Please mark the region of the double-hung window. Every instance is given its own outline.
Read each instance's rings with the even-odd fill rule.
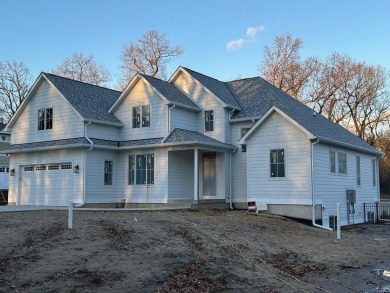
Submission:
[[[357,186],[360,186],[361,184],[361,176],[360,161],[360,156],[357,156],[356,159],[356,172]]]
[[[329,154],[330,164],[330,171],[331,173],[335,173],[336,171],[336,152],[334,150],[330,150]]]
[[[112,185],[113,166],[113,161],[104,161],[104,185]]]
[[[272,149],[274,150],[270,150],[270,177],[273,178],[284,178],[285,176],[285,154],[284,149]]]
[[[45,109],[42,109],[38,110],[38,130],[41,130],[52,129],[53,125],[53,108],[49,108]]]
[[[133,107],[133,128],[150,127],[150,105],[145,105],[147,106],[141,106]]]
[[[129,158],[129,185],[149,185],[154,184],[154,154],[143,154],[139,155],[131,155]]]
[[[347,174],[347,157],[346,153],[339,152],[338,155],[339,172],[339,174]]]
[[[376,186],[376,161],[374,158],[372,161],[372,172],[373,186]]]
[[[214,117],[213,110],[208,110],[210,111],[205,111],[205,131],[213,131],[214,127]]]

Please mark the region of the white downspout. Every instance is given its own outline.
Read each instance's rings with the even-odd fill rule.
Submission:
[[[85,126],[84,133],[85,137],[90,144],[90,148],[84,151],[83,170],[83,199],[81,203],[74,206],[77,208],[83,207],[85,205],[86,191],[86,164],[87,152],[92,150],[93,148],[93,143],[90,139],[87,134],[87,126],[91,124],[91,121],[87,121],[89,122],[84,125]]]
[[[173,107],[168,108],[168,131],[167,133],[162,140],[161,143],[164,143],[168,137],[171,133],[171,128],[170,130],[171,126],[170,120],[171,118],[170,111],[174,108],[175,108],[176,105],[171,106]]]
[[[229,197],[230,209],[233,210],[232,201],[232,185],[233,187],[232,180],[232,154],[234,154],[237,150],[238,149],[234,149],[234,150],[230,152],[230,192]]]
[[[312,143],[311,144],[311,176],[312,194],[312,225],[319,228],[326,229],[326,230],[333,231],[333,229],[315,223],[315,191],[314,164],[314,150],[313,146],[318,143],[319,143],[319,139],[316,139],[318,140]]]

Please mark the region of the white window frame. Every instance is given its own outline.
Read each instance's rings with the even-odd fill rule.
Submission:
[[[136,106],[132,107],[132,128],[139,128],[150,127],[151,123],[151,105],[138,105],[140,106]],[[145,111],[147,110],[149,111],[149,115],[144,115],[144,111]],[[137,116],[134,115],[135,111],[136,111]]]
[[[104,160],[104,176],[103,181],[105,186],[112,186],[113,184],[113,160]],[[111,164],[107,167],[106,163]],[[109,167],[111,168],[108,168]]]
[[[338,173],[341,174],[345,175],[348,174],[348,157],[346,152],[341,152],[341,151],[337,153],[338,165]],[[341,172],[341,169],[343,165],[341,161],[341,155],[345,155],[345,172]]]
[[[330,174],[336,174],[337,166],[336,160],[337,161],[336,155],[336,151],[332,149],[330,149],[329,152],[329,168]],[[334,162],[332,162],[332,153],[333,155]],[[334,167],[333,165],[332,163],[334,163]],[[333,168],[333,172],[332,170]]]
[[[208,109],[204,111],[204,128],[205,132],[213,132],[215,127],[214,128],[215,117],[215,113],[214,109]],[[206,120],[207,117],[206,113],[208,112],[210,113],[209,117],[212,117],[212,119]]]
[[[356,156],[356,183],[359,188],[361,185],[361,158],[360,156]]]
[[[287,178],[287,163],[286,148],[282,147],[277,147],[275,148],[269,149],[268,157],[269,159],[269,178],[272,180],[283,180]],[[281,165],[281,163],[272,163],[271,160],[271,152],[274,151],[278,151],[281,150],[283,151],[283,160],[284,172],[284,176],[272,176],[271,171],[272,173],[272,169],[271,164],[274,164]]]
[[[154,185],[155,181],[156,159],[155,160],[156,156],[155,153],[136,153],[134,154],[130,154],[129,156],[128,169],[128,185],[136,186],[139,185]],[[138,157],[143,157],[141,156],[145,156],[146,161],[145,164],[145,169],[138,169],[137,163]],[[137,173],[140,171],[145,172],[144,176],[145,180],[145,181],[141,183],[136,181],[140,178],[137,178]],[[149,164],[148,160],[150,159],[152,160]]]
[[[38,110],[37,123],[38,121],[38,131],[46,130],[50,130],[53,129],[54,119],[54,112],[53,108],[44,108]],[[43,112],[43,119],[41,119],[41,117],[40,113]],[[51,112],[51,116],[50,117],[49,111]],[[43,123],[42,127],[41,124],[41,123]]]
[[[372,182],[374,187],[376,187],[377,182],[376,177],[377,176],[376,173],[377,173],[376,170],[376,159],[372,159],[372,180],[373,180]]]

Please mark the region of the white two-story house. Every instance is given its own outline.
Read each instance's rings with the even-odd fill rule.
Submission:
[[[235,208],[247,208],[248,202],[255,202],[273,213],[308,219],[320,219],[325,227],[336,213],[336,203],[342,204],[342,224],[364,222],[363,203],[379,201],[378,176],[378,159],[380,152],[342,127],[330,121],[258,77],[227,82],[222,82],[184,67],[179,67],[168,82],[140,74],[135,76],[123,92],[116,91],[72,80],[46,73],[41,73],[23,102],[7,125],[12,134],[10,147],[3,152],[10,155],[10,175],[9,204],[64,206],[71,200],[78,206],[115,205],[124,200],[127,206],[144,206],[148,204],[199,203],[223,202]],[[347,191],[356,195],[347,204],[346,197]]]

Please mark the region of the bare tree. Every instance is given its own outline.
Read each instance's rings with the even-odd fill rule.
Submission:
[[[18,62],[14,60],[7,60],[0,63],[0,116],[3,121],[8,121],[14,114],[24,98],[27,94],[32,83],[31,75],[30,70],[23,62]]]
[[[66,58],[62,63],[55,68],[52,72],[57,75],[80,81],[96,85],[104,86],[108,82],[111,80],[111,76],[107,68],[102,65],[96,64],[93,54],[87,56],[82,53],[73,53],[70,57]]]
[[[122,77],[119,83],[119,87],[123,89],[134,75],[138,72],[155,77],[166,78],[166,65],[172,58],[181,55],[183,52],[183,48],[179,46],[171,47],[165,33],[161,33],[155,30],[150,30],[143,35],[137,42],[132,42],[128,45],[123,47],[121,58],[122,63],[120,67],[122,72]]]
[[[302,47],[302,40],[298,38],[295,39],[288,33],[281,36],[277,36],[272,47],[266,46],[264,48],[264,58],[262,63],[259,67],[260,74],[269,82],[290,95],[303,101],[304,99],[303,90],[310,78],[320,67],[320,63],[317,58],[311,57],[301,61],[300,52],[299,52]]]

